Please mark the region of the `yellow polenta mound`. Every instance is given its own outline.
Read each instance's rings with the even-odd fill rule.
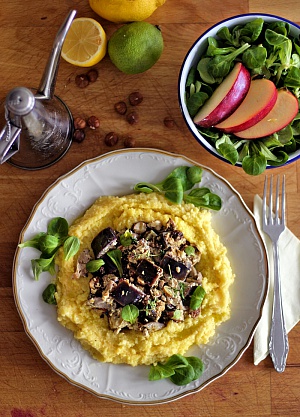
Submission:
[[[175,224],[177,229],[181,231],[186,239],[198,247],[201,253],[199,268],[203,276],[202,284],[206,293],[201,309],[201,314],[195,318],[188,317],[181,323],[171,321],[162,329],[145,336],[141,331],[129,330],[117,333],[110,329],[106,317],[100,318],[99,312],[87,305],[87,299],[89,295],[89,278],[82,277],[78,279],[71,278],[76,268],[77,256],[65,262],[61,251],[58,257],[59,272],[57,278],[57,305],[58,321],[63,325],[73,331],[76,339],[97,359],[105,362],[126,363],[134,366],[144,364],[148,365],[165,359],[176,353],[183,354],[194,344],[205,344],[215,332],[216,326],[229,318],[230,314],[230,301],[229,288],[233,281],[234,277],[229,261],[226,255],[226,250],[211,225],[211,213],[206,210],[201,210],[190,204],[184,204],[178,205],[168,202],[162,195],[154,194],[137,194],[120,197],[108,196],[101,197],[70,227],[69,234],[80,237],[81,249],[91,249],[91,243],[93,239],[100,231],[109,226],[120,231],[131,227],[134,222],[141,221],[148,222],[159,219],[165,225],[171,217]]]

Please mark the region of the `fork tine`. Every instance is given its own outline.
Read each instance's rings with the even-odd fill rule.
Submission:
[[[267,197],[267,190],[268,180],[267,175],[265,178],[263,194],[263,202],[262,211],[263,223],[266,224],[267,222],[267,201],[266,203]]]
[[[273,175],[271,175],[270,179],[269,196],[269,205],[268,203],[269,208],[268,213],[269,213],[268,218],[268,224],[273,224],[273,191],[272,193],[273,187]]]
[[[283,175],[282,184],[282,198],[281,215],[281,221],[284,226],[285,224],[285,203],[286,205],[285,196],[285,175]]]
[[[275,224],[279,224],[279,195],[280,179],[279,175],[277,176],[276,191],[275,209]]]

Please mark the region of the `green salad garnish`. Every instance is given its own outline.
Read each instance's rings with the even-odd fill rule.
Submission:
[[[300,41],[290,33],[290,26],[288,22],[281,21],[267,22],[260,18],[256,18],[245,25],[237,25],[230,29],[224,26],[217,33],[217,37],[208,37],[206,49],[199,62],[190,70],[186,82],[186,102],[189,113],[193,118],[206,101],[232,69],[237,62],[241,62],[250,72],[251,78],[264,77],[273,81],[277,88],[285,88],[292,92],[300,103]],[[252,175],[262,174],[267,165],[279,166],[285,164],[291,154],[300,148],[300,114],[299,112],[292,122],[283,129],[269,136],[260,139],[248,140],[238,138],[232,134],[222,132],[214,128],[205,128],[197,127],[202,136],[208,140],[224,158],[234,165],[239,162],[246,173]]]

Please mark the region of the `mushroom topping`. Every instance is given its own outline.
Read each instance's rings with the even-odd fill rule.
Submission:
[[[118,333],[126,329],[142,331],[145,335],[163,328],[169,321],[182,322],[187,317],[197,317],[201,311],[201,307],[192,310],[190,306],[194,291],[202,284],[202,275],[196,268],[201,256],[196,246],[187,241],[182,232],[176,229],[175,224],[171,218],[164,227],[161,221],[155,220],[148,223],[141,221],[134,223],[132,227],[118,232],[109,227],[101,231],[92,242],[92,248],[95,259],[102,259],[104,263],[93,275],[90,279],[90,292],[87,304],[92,308],[98,309],[101,313],[101,318],[105,314],[111,329]],[[138,317],[126,322],[127,316],[122,314],[123,308],[129,305],[134,306],[134,310],[138,310]]]

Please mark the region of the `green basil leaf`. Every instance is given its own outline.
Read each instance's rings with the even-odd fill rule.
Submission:
[[[80,247],[80,241],[78,237],[73,236],[69,236],[65,241],[63,245],[63,248],[65,260],[68,260],[77,253]]]
[[[190,309],[193,310],[197,310],[201,305],[206,294],[206,293],[203,287],[202,286],[198,286],[193,293],[191,297],[190,304]]]
[[[99,270],[101,266],[102,266],[106,263],[102,260],[104,259],[94,259],[96,260],[92,260],[88,262],[87,261],[86,267],[87,271],[93,273]]]
[[[195,373],[193,368],[192,365],[188,364],[188,365],[184,367],[176,368],[175,370],[175,374],[170,376],[170,380],[175,384],[180,386],[185,385],[193,381],[195,377]]]
[[[120,242],[122,246],[129,246],[131,245],[133,241],[133,237],[130,231],[128,230],[127,230],[122,234],[120,236]]]
[[[157,363],[157,365],[151,365],[150,371],[148,377],[149,381],[156,381],[162,379],[171,377],[175,372],[172,367],[167,366],[160,363]]]
[[[45,271],[47,271],[53,261],[53,257],[49,258],[43,258],[35,259],[31,260],[32,270],[33,270],[34,278],[35,280],[39,280],[40,274]]]
[[[18,247],[22,248],[29,247],[31,247],[40,250],[40,246],[39,242],[41,237],[45,236],[47,234],[44,232],[42,232],[38,234],[33,238],[29,240],[19,244]]]
[[[194,379],[192,380],[196,380],[199,379],[203,372],[204,368],[203,362],[202,362],[200,358],[193,356],[191,356],[186,358],[189,364],[193,367],[194,371]]]
[[[51,283],[45,289],[42,294],[43,300],[47,303],[52,305],[56,305],[57,304],[55,296],[56,288],[55,284]]]
[[[39,248],[43,255],[50,256],[52,256],[55,251],[57,250],[60,245],[59,238],[53,235],[46,234],[46,235],[40,237],[39,242]]]
[[[61,217],[56,217],[51,220],[48,225],[47,232],[50,235],[57,236],[55,237],[62,238],[67,237],[69,228],[67,220]]]
[[[189,256],[191,256],[195,254],[195,248],[192,246],[187,246],[184,248],[184,252]]]
[[[167,360],[166,365],[171,367],[174,369],[185,367],[189,364],[188,363],[187,358],[182,355],[178,354],[174,354]]]
[[[121,263],[122,254],[121,250],[117,249],[115,249],[107,252],[107,254],[116,266],[118,270],[120,276],[121,278],[123,274],[122,261]]]
[[[136,306],[132,304],[125,305],[122,309],[121,315],[122,319],[132,324],[134,324],[136,321],[139,315],[139,310]]]

